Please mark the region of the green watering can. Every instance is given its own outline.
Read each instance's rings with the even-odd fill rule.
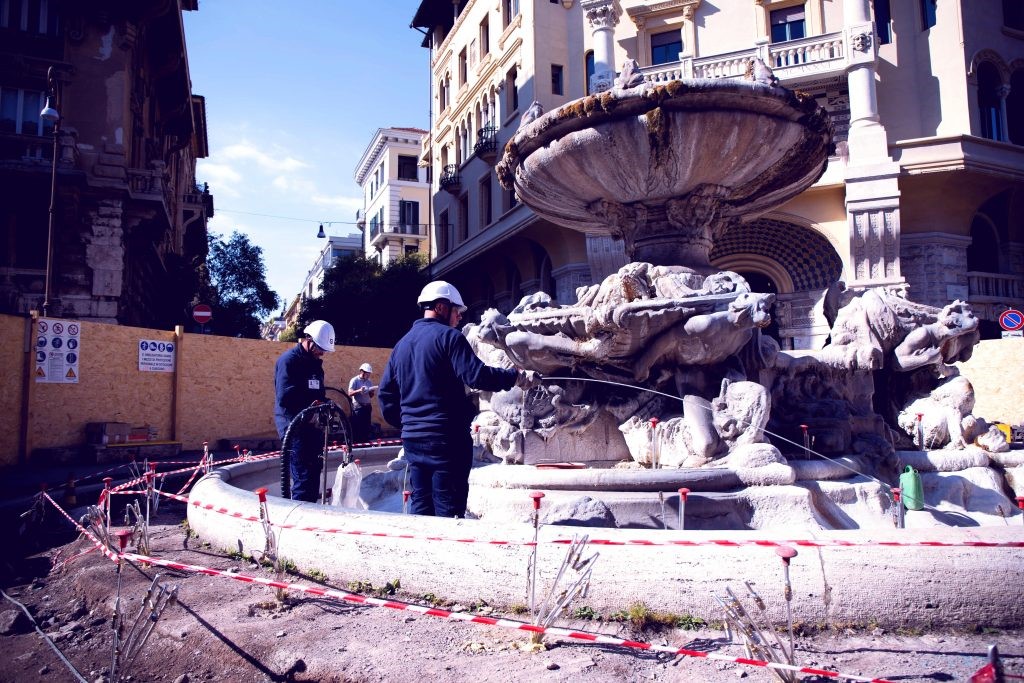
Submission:
[[[920,474],[913,467],[908,465],[900,476],[899,480],[902,493],[902,501],[907,510],[920,510],[924,508],[923,491],[923,487]]]

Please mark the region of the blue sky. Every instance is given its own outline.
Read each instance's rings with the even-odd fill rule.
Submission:
[[[429,52],[420,46],[422,35],[409,27],[420,0],[298,0],[288,3],[264,0],[201,0],[199,11],[184,13],[193,92],[206,98],[210,156],[198,162],[197,181],[209,183],[217,212],[208,229],[226,236],[237,230],[263,249],[268,283],[286,302],[297,293],[323,242],[315,237],[320,221],[329,235],[358,234],[354,224],[356,210],[362,207],[361,193],[353,178],[355,166],[378,128],[392,126],[428,128]]]

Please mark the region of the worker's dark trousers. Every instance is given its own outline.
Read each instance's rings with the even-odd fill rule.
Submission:
[[[354,443],[364,443],[370,440],[370,434],[372,411],[372,405],[368,404],[364,405],[356,403],[353,408],[352,418],[353,440]]]
[[[448,517],[461,517],[465,516],[468,493],[468,478],[472,463],[472,443],[468,433],[464,439],[431,440],[427,439],[403,439],[405,458],[409,464],[409,479],[412,489],[410,512],[414,514]]]
[[[292,500],[312,502],[318,502],[320,491],[321,458],[323,447],[323,431],[307,425],[296,426],[298,433],[293,436],[290,449],[291,495]]]

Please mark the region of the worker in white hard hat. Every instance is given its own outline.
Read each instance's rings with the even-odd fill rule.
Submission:
[[[335,349],[335,333],[332,324],[322,320],[315,320],[303,330],[303,335],[296,345],[285,352],[278,358],[275,368],[275,386],[276,392],[275,423],[282,442],[289,427],[297,415],[315,401],[323,401],[325,397],[323,355]],[[316,502],[319,492],[318,482],[320,475],[323,434],[316,426],[308,423],[300,423],[292,427],[289,452],[281,455],[290,459],[291,499]]]
[[[367,442],[371,437],[372,398],[376,395],[377,387],[371,380],[373,369],[371,363],[363,363],[359,369],[359,373],[350,380],[347,393],[353,402],[352,424],[353,434],[353,441],[358,444]]]
[[[488,391],[508,390],[516,385],[526,388],[540,382],[536,372],[486,366],[476,355],[464,335],[457,329],[466,307],[458,290],[446,281],[434,281],[425,286],[417,299],[424,317],[414,322],[409,332],[395,345],[381,379],[379,394],[382,413],[387,422],[400,428],[412,492],[411,510],[414,514],[461,517],[465,514],[472,457],[470,426],[476,410],[464,391],[466,387]]]

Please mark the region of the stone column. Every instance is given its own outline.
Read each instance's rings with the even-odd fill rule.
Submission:
[[[875,79],[876,73],[877,41],[870,15],[868,0],[848,0],[844,4],[844,28],[848,49],[847,60],[848,84],[850,99],[851,118],[849,135],[850,163],[869,163],[875,160],[889,160],[885,130],[879,119]]]
[[[1003,142],[1009,142],[1008,125],[1008,121],[1006,105],[1006,101],[1011,91],[1010,85],[1004,84],[999,87],[996,92],[999,102],[999,108],[998,112],[1000,125],[999,140]]]
[[[595,72],[590,81],[590,92],[594,94],[611,89],[615,77],[614,56],[614,30],[618,17],[614,4],[614,0],[581,0],[581,6],[584,11],[588,24],[592,32],[594,51]]]
[[[850,124],[847,141],[849,156],[846,172],[846,204],[849,232],[850,262],[847,266],[847,285],[853,289],[904,282],[900,269],[900,222],[898,177],[901,170],[889,155],[885,128],[880,121],[875,83],[877,51],[877,41],[870,13],[869,0],[847,0],[844,4],[844,29],[847,45],[847,72],[850,108]]]

